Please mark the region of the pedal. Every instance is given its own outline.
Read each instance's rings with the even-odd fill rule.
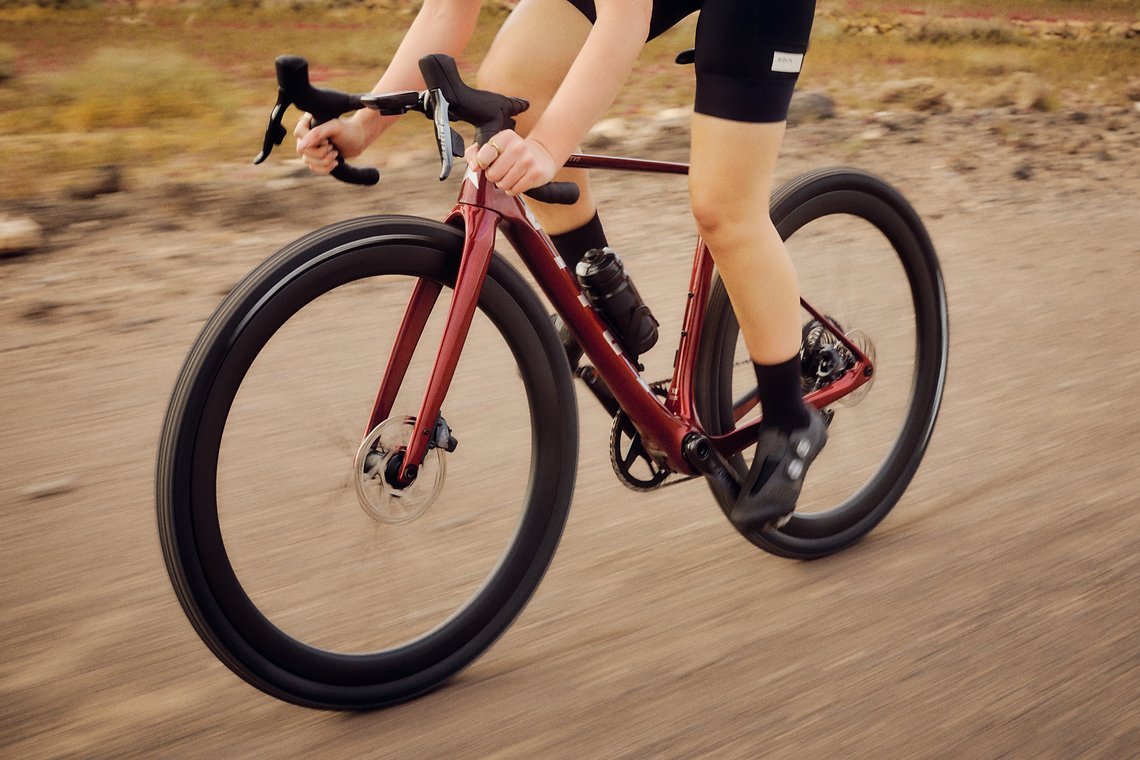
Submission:
[[[736,503],[740,490],[740,482],[732,467],[715,449],[705,436],[693,433],[688,436],[683,444],[683,451],[687,459],[701,474],[705,476],[721,502],[730,505]]]

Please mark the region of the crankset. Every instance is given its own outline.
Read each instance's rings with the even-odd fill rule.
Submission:
[[[653,457],[645,447],[640,434],[624,411],[618,409],[614,415],[610,438],[611,464],[620,481],[628,488],[639,492],[648,491],[686,481],[697,476],[680,476],[670,479],[674,472]],[[660,381],[649,385],[653,392],[663,398],[667,395],[667,381]]]

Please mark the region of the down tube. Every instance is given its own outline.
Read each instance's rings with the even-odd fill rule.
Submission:
[[[573,333],[618,402],[640,432],[648,450],[665,457],[670,468],[676,472],[692,475],[695,471],[682,454],[683,440],[694,428],[689,422],[671,413],[652,392],[606,329],[598,315],[585,299],[562,261],[550,247],[543,235],[524,222],[508,218],[504,234],[517,251],[542,289]]]

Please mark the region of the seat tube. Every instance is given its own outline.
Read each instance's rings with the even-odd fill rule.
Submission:
[[[713,264],[710,252],[702,240],[698,240],[684,315],[680,342],[674,364],[674,373],[666,401],[666,408],[691,424],[697,424],[693,384],[699,346],[702,339],[704,324],[713,277]]]
[[[416,416],[416,427],[404,455],[399,477],[402,482],[408,482],[414,478],[415,469],[421,464],[431,440],[444,398],[452,380],[474,313],[489,266],[494,247],[495,232],[499,218],[498,214],[476,206],[462,205],[458,207],[467,231],[453,296],[446,320],[440,345],[420,408]]]

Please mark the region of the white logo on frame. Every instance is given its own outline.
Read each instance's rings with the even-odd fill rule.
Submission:
[[[786,73],[800,73],[804,56],[803,54],[775,51],[773,56],[772,71]]]

